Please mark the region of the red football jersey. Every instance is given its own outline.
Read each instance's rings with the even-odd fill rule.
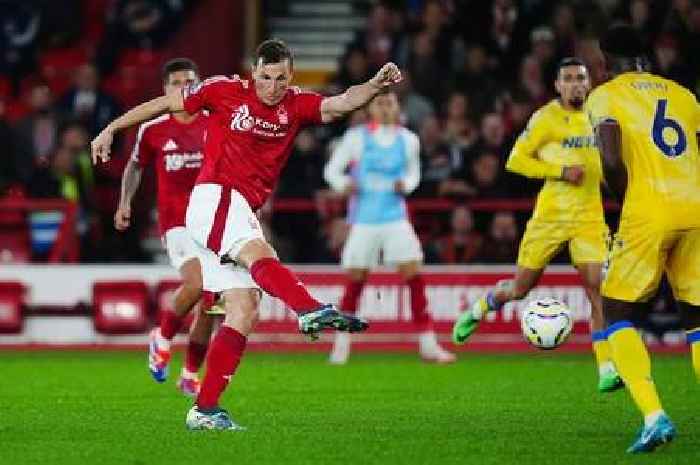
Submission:
[[[157,205],[159,220],[159,226],[161,234],[174,227],[185,225],[185,215],[190,195],[202,165],[204,140],[206,136],[209,116],[200,113],[195,120],[187,124],[181,123],[169,114],[166,114],[142,124],[139,128],[137,138],[131,157],[142,167],[155,162],[157,179]]]
[[[252,81],[217,76],[183,89],[185,111],[193,114],[205,108],[211,112],[205,151],[204,164],[196,184],[212,183],[235,189],[247,200],[253,210],[257,210],[270,195],[291,152],[295,138],[303,126],[321,123],[320,107],[323,96],[312,92],[302,91],[296,87],[290,87],[279,104],[272,106],[265,105],[257,96]]]

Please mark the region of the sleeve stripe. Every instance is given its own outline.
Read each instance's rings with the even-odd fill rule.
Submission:
[[[166,114],[144,123],[139,127],[135,143],[132,150],[131,157],[132,160],[138,162],[140,161],[139,156],[139,152],[145,130],[154,125],[167,120],[171,116],[168,114]]]

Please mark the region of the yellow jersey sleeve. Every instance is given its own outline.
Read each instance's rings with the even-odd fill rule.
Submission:
[[[617,120],[617,119],[610,105],[611,100],[604,89],[598,88],[589,95],[586,101],[584,109],[587,115],[593,130],[602,122],[606,120]]]
[[[527,127],[521,134],[514,145],[512,149],[506,164],[506,170],[532,178],[560,178],[563,166],[542,160],[538,157],[538,151],[549,139],[548,131],[549,125],[546,116],[541,111],[537,111],[530,119]]]

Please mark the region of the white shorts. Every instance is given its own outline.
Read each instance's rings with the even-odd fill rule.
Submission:
[[[236,190],[224,191],[220,185],[212,184],[201,184],[195,186],[191,194],[186,215],[186,227],[197,247],[202,269],[204,290],[218,292],[235,288],[258,288],[247,269],[233,264],[220,264],[220,257],[228,253],[231,258],[236,257],[244,245],[250,240],[264,237],[258,220],[245,199]]]
[[[183,264],[189,260],[194,258],[198,258],[198,250],[196,245],[184,226],[179,226],[166,230],[163,240],[171,265],[179,271]]]
[[[357,224],[352,226],[344,247],[341,260],[342,267],[348,269],[354,268],[367,269],[379,265],[381,252],[383,255],[383,263],[388,264],[394,264],[424,260],[420,242],[411,224],[406,220],[377,225]]]

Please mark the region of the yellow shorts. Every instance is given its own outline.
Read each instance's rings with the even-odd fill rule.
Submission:
[[[589,223],[549,222],[538,220],[529,220],[520,245],[517,264],[522,267],[533,269],[544,269],[554,257],[568,243],[571,259],[574,264],[593,263],[603,263],[607,255],[607,248],[609,233],[606,223]]]
[[[700,305],[700,229],[678,230],[664,230],[646,222],[621,220],[618,233],[615,234],[601,290],[603,296],[618,300],[630,302],[647,302],[655,293],[665,270],[676,299],[695,305]]]

